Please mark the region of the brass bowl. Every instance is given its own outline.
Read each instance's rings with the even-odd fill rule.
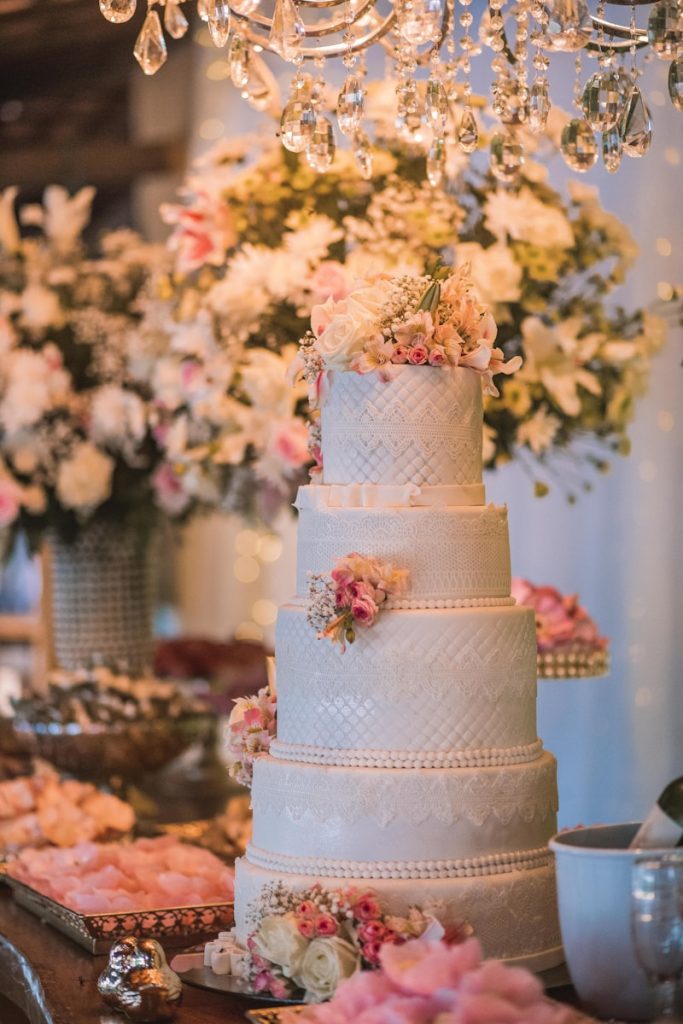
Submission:
[[[203,737],[210,724],[210,716],[195,714],[175,719],[139,720],[110,727],[96,724],[86,729],[75,724],[39,723],[20,722],[15,724],[15,733],[29,742],[33,754],[47,761],[61,771],[89,781],[107,781],[115,777],[131,780],[164,767]]]

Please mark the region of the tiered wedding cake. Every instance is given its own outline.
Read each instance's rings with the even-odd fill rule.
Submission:
[[[474,369],[405,364],[392,366],[389,380],[376,373],[330,372],[321,417],[323,482],[300,488],[297,597],[280,610],[277,629],[277,735],[269,755],[255,761],[253,784],[253,842],[237,866],[236,915],[239,938],[245,942],[262,889],[275,881],[302,890],[318,880],[331,887],[352,883],[373,888],[393,912],[404,913],[412,903],[431,910],[446,924],[468,920],[491,957],[518,959],[540,968],[560,960],[552,861],[546,843],[556,828],[556,766],[536,735],[536,647],[533,611],[516,606],[511,596],[507,509],[485,504],[482,476],[482,377]],[[388,599],[372,629],[361,630],[346,648],[318,636],[306,618],[310,574],[325,574],[352,551],[408,569],[408,583],[401,599]]]

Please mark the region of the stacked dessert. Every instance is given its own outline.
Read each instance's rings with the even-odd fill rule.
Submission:
[[[374,889],[391,912],[404,914],[411,904],[432,911],[446,926],[468,920],[489,956],[517,960],[541,968],[560,960],[552,861],[546,844],[556,829],[556,765],[536,735],[536,647],[533,611],[517,606],[512,598],[506,509],[486,504],[482,479],[482,374],[462,360],[460,367],[401,363],[379,373],[327,368],[321,418],[322,481],[300,489],[297,597],[280,610],[277,628],[277,734],[268,755],[255,760],[253,782],[254,839],[236,869],[236,916],[239,940],[246,941],[265,890],[276,882],[298,891],[318,881],[330,888],[353,885]],[[346,634],[347,643],[334,643],[311,627],[308,596],[311,577],[320,578],[352,551],[408,571],[401,597],[388,594],[372,627]]]

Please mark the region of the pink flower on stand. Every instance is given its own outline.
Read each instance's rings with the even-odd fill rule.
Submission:
[[[409,349],[408,362],[413,365],[421,365],[426,363],[429,357],[429,353],[425,345],[418,344]]]

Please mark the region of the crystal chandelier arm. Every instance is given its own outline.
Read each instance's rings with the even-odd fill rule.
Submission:
[[[350,51],[358,52],[381,40],[391,29],[395,21],[395,13],[393,9],[381,22],[353,40],[350,45],[345,39],[337,43],[330,43],[319,46],[304,46],[299,52],[304,59],[313,59],[320,56],[325,57],[339,56]],[[232,10],[233,15],[240,24],[243,35],[250,41],[269,50],[267,34],[271,25],[271,20],[261,15],[253,14],[246,16]],[[348,24],[341,20],[317,26],[306,26],[306,38],[318,38],[345,30]],[[374,6],[374,0],[366,0],[358,10],[357,17],[359,18]],[[253,26],[256,22],[264,30],[264,34],[254,31]],[[320,6],[333,6],[326,1]]]
[[[591,19],[596,30],[603,32],[611,38],[602,42],[590,40],[585,47],[590,52],[598,52],[614,50],[620,52],[627,52],[633,43],[638,50],[648,45],[647,31],[638,29],[635,33],[627,26],[620,25],[591,15]]]

